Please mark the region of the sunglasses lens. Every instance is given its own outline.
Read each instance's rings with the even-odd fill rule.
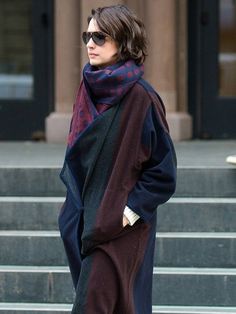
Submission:
[[[101,46],[105,43],[105,41],[106,35],[100,32],[84,32],[82,33],[82,37],[84,44],[88,45],[87,44],[89,41],[91,37],[92,39],[96,45]]]
[[[98,46],[102,46],[105,42],[105,40],[106,36],[102,33],[96,32],[94,32],[92,36],[92,38],[96,45],[97,44]]]
[[[90,33],[84,32],[82,34],[82,38],[85,45],[89,42],[90,38]]]

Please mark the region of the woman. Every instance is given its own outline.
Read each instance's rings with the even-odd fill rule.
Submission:
[[[88,19],[88,29],[82,36],[87,48],[89,63],[84,66],[83,77],[76,99],[68,140],[68,147],[61,176],[67,188],[67,196],[59,217],[59,226],[67,255],[76,293],[76,299],[71,313],[88,314],[152,314],[152,289],[153,261],[156,227],[156,207],[167,201],[174,192],[176,177],[176,160],[173,145],[168,132],[163,103],[158,95],[148,83],[142,79],[143,71],[143,63],[146,56],[146,37],[143,24],[124,4],[92,10],[92,14]]]

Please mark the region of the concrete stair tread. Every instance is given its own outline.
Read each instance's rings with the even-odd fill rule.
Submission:
[[[0,237],[60,237],[60,232],[56,230],[0,230]]]
[[[223,275],[223,276],[227,275],[236,276],[236,268],[224,268],[192,267],[153,267],[153,274],[168,274],[197,275]],[[27,272],[36,273],[34,272],[43,273],[69,273],[69,266],[33,266],[5,265],[0,265],[0,272]]]
[[[67,266],[30,266],[12,265],[0,265],[0,272],[32,272],[51,273],[55,272],[62,273],[69,273],[69,267]]]
[[[228,275],[235,276],[236,274],[236,269],[234,268],[218,268],[198,267],[154,267],[153,272],[155,274],[173,274],[192,275],[221,275],[225,276]]]
[[[155,237],[162,238],[204,238],[204,239],[209,238],[215,239],[216,238],[229,239],[236,238],[236,232],[157,232]],[[0,234],[1,236],[1,232]]]
[[[153,306],[153,313],[164,314],[226,314],[230,313],[235,314],[236,312],[236,307],[217,307],[205,306],[207,307],[199,306]]]
[[[199,203],[207,203],[205,204],[214,203],[236,203],[236,198],[234,197],[230,198],[222,197],[173,197],[166,203],[186,203],[190,204]],[[0,196],[0,202],[61,202],[65,200],[65,197],[61,196]]]
[[[19,303],[9,302],[0,302],[0,311],[3,310],[9,310],[26,311],[63,311],[70,312],[71,310],[72,305],[71,304],[51,303],[23,303],[17,302]]]
[[[167,202],[170,203],[177,203],[175,204],[183,203],[192,204],[196,204],[200,203],[209,204],[214,203],[212,204],[218,203],[222,203],[222,204],[226,203],[235,204],[236,202],[236,198],[234,197],[230,198],[220,197],[173,197]],[[236,211],[236,208],[235,209]]]
[[[157,232],[155,237],[162,238],[225,238],[227,239],[236,238],[236,232]],[[1,236],[10,237],[19,237],[17,236],[26,237],[60,237],[60,232],[56,230],[0,230],[0,238]]]
[[[39,312],[46,312],[44,311],[56,313],[61,312],[70,313],[72,306],[72,304],[64,304],[56,303],[58,304],[44,303],[0,303],[0,313],[3,311],[18,311],[15,313],[21,313],[27,311],[31,311],[32,313]],[[236,307],[209,307],[175,306],[157,306],[153,305],[153,314],[227,314],[232,313],[230,314],[236,313]]]
[[[3,203],[11,202],[16,203],[14,202],[25,203],[31,203],[52,202],[63,202],[65,199],[65,197],[55,196],[56,197],[52,196],[0,196],[0,202],[5,202]]]

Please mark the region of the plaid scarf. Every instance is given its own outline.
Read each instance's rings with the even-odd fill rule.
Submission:
[[[83,72],[83,79],[76,97],[76,101],[75,101],[68,140],[68,145],[71,147],[78,137],[96,118],[100,114],[114,105],[119,103],[126,94],[141,77],[143,74],[143,66],[137,66],[133,60],[130,60],[125,62],[119,62],[111,66],[106,67],[105,69],[99,69],[96,67],[90,65],[89,63],[85,65]]]

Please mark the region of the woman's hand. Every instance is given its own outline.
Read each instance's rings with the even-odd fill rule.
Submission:
[[[124,227],[129,224],[129,221],[125,215],[123,215],[123,227]]]

